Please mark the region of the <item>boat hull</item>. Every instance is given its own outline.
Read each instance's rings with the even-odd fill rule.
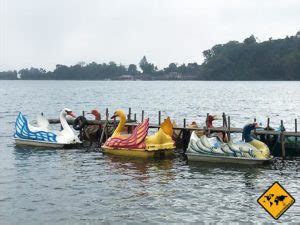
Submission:
[[[64,144],[58,143],[44,142],[32,140],[27,140],[15,138],[15,141],[16,145],[25,146],[43,147],[52,148],[70,148],[76,146],[75,144]]]
[[[273,158],[274,157],[272,157],[268,159],[258,159],[252,158],[238,157],[234,157],[220,156],[210,155],[190,153],[186,153],[187,157],[189,161],[205,162],[214,163],[225,163],[236,164],[255,165],[259,165],[266,164],[272,162]]]
[[[104,146],[102,146],[102,149],[104,153],[105,153],[122,156],[130,157],[149,158],[160,158],[169,157],[174,155],[174,153],[173,149],[168,149],[154,150],[150,150],[142,149],[144,150],[138,149],[124,149],[120,148],[116,149],[117,148],[111,148]]]

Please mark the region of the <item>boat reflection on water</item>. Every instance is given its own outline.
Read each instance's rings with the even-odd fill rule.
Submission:
[[[231,170],[229,169],[241,171],[253,170],[258,169],[258,170],[270,168],[272,164],[263,164],[255,165],[255,167],[252,165],[242,164],[238,164],[222,163],[218,162],[218,163],[207,162],[197,161],[188,161],[188,165],[194,170],[198,167],[200,170],[205,168],[208,169],[214,169]]]
[[[121,174],[124,174],[134,176],[139,180],[145,182],[149,181],[152,175],[159,173],[160,177],[164,182],[173,180],[176,173],[172,170],[174,167],[174,158],[160,159],[155,159],[149,158],[147,159],[126,157],[108,154],[104,155],[107,165],[113,170]]]
[[[45,148],[21,145],[15,145],[14,147],[15,159],[18,160],[23,160],[27,159],[32,156],[37,156],[37,155],[41,156],[50,155],[55,155],[57,154],[57,150],[52,148]],[[58,150],[61,151],[63,150]]]
[[[222,181],[227,182],[226,180],[234,182],[235,178],[239,180],[239,184],[244,184],[246,189],[255,189],[256,184],[258,180],[262,178],[261,176],[266,172],[264,171],[271,169],[271,165],[256,165],[255,167],[247,165],[239,164],[233,164],[223,163],[225,164],[219,163],[215,164],[207,162],[208,163],[202,162],[194,162],[190,161],[188,163],[190,170],[188,171],[194,174],[201,174],[201,176],[211,177],[213,179],[225,179]],[[236,177],[233,177],[233,173]]]

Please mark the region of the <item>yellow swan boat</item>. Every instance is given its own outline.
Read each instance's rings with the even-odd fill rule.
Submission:
[[[173,130],[173,126],[169,117],[162,123],[159,130],[153,135],[147,136],[149,128],[149,119],[147,119],[143,122],[137,125],[132,134],[124,134],[123,131],[125,126],[126,120],[126,116],[123,110],[117,110],[112,117],[113,118],[119,117],[120,121],[116,129],[111,137],[101,147],[104,152],[117,155],[139,157],[144,157],[148,158],[155,157],[159,157],[173,155],[173,150],[175,147],[174,142],[172,139]]]

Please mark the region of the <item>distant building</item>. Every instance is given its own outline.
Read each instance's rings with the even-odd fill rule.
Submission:
[[[300,32],[299,30],[296,34],[296,38],[300,38]]]
[[[131,75],[127,75],[126,74],[119,76],[118,79],[123,80],[134,80],[134,77]]]
[[[162,79],[169,80],[193,80],[197,79],[197,76],[195,75],[188,74],[184,74],[177,72],[171,72],[167,74],[163,74]]]
[[[164,77],[162,78],[169,80],[179,80],[183,78],[183,75],[181,73],[175,72],[171,72],[162,76]]]

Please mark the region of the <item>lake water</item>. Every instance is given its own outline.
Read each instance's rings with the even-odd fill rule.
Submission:
[[[191,81],[181,82],[165,81],[161,82],[125,81],[0,81],[0,224],[71,224],[128,223],[132,224],[149,223],[168,223],[233,222],[274,223],[273,219],[256,203],[257,199],[273,182],[279,181],[297,201],[277,222],[285,223],[289,222],[300,223],[300,196],[299,192],[300,182],[299,167],[300,159],[282,161],[278,159],[271,165],[260,167],[244,167],[197,164],[190,164],[182,157],[159,161],[146,161],[120,158],[102,154],[95,149],[53,150],[34,150],[29,147],[23,148],[15,147],[12,136],[14,132],[14,122],[19,110],[34,120],[37,113],[42,112],[49,118],[57,118],[60,110],[65,107],[69,107],[79,114],[94,108],[99,108],[104,116],[106,106],[112,111],[118,108],[127,110],[130,106],[140,119],[141,110],[145,110],[145,117],[150,117],[152,122],[157,122],[157,111],[162,110],[163,117],[168,115],[180,124],[185,116],[188,123],[195,121],[203,123],[207,112],[214,114],[225,112],[231,116],[232,126],[241,126],[255,118],[265,124],[267,116],[271,118],[271,125],[276,128],[282,118],[287,129],[294,129],[294,119],[299,118],[300,100],[300,82],[209,82]]]

